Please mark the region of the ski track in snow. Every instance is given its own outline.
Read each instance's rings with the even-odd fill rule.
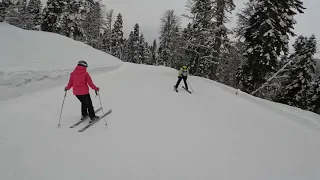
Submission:
[[[3,101],[9,100],[16,97],[36,91],[42,90],[54,87],[58,85],[64,84],[69,80],[70,74],[74,69],[66,69],[64,70],[57,70],[49,72],[44,72],[46,71],[41,72],[27,71],[12,72],[8,73],[7,77],[3,78],[2,79],[0,75],[0,94],[3,94],[0,97],[0,104],[2,100]],[[100,72],[106,73],[114,70],[120,67],[120,65],[115,66],[93,67],[88,71],[91,75],[102,73]]]

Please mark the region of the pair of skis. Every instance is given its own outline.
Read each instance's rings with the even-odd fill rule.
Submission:
[[[84,127],[82,129],[78,130],[78,132],[82,132],[84,131],[93,125],[106,116],[112,112],[112,109],[109,109],[108,112],[105,113],[97,119],[95,119],[95,120]],[[87,120],[88,118],[88,116],[75,123],[74,125],[70,126],[70,128],[74,128],[81,124],[83,122]],[[99,108],[94,112],[96,113],[100,111],[101,110],[103,109],[101,107]]]
[[[187,89],[183,86],[182,85],[183,89],[184,89],[191,94],[193,93]],[[174,85],[174,90],[178,93],[179,92],[177,88],[176,89]]]

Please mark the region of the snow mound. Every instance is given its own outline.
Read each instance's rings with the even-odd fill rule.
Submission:
[[[0,160],[0,179],[18,180],[23,179],[39,179],[54,180],[58,179],[95,180],[125,180],[129,179],[150,180],[210,180],[214,179],[241,180],[320,180],[320,124],[319,116],[300,112],[283,105],[262,101],[241,92],[236,95],[236,90],[212,81],[197,77],[189,77],[188,81],[196,93],[190,95],[180,87],[177,94],[172,88],[177,79],[177,71],[166,67],[156,67],[124,63],[120,68],[109,73],[92,76],[94,83],[101,88],[101,101],[105,112],[112,107],[112,113],[82,133],[77,132],[89,122],[85,122],[74,129],[68,128],[79,120],[80,112],[80,102],[69,90],[63,109],[61,128],[57,127],[63,95],[62,86],[29,94],[9,101],[0,107],[2,118],[0,122]],[[95,108],[101,107],[99,99],[91,90],[91,95]]]
[[[46,87],[52,87],[58,84],[58,79],[62,80],[59,82],[64,82],[66,77],[67,78],[79,60],[85,60],[89,65],[88,71],[92,72],[103,71],[108,71],[116,68],[120,66],[122,62],[118,59],[101,51],[95,49],[85,44],[57,34],[45,32],[31,31],[24,30],[5,23],[0,23],[0,53],[1,57],[0,62],[0,94],[5,94],[0,100],[5,100],[14,97]]]

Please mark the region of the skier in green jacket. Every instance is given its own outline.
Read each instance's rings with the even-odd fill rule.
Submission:
[[[174,87],[177,92],[177,89],[182,79],[184,80],[185,88],[188,92],[188,89],[187,78],[189,74],[189,70],[188,70],[187,66],[182,66],[180,70],[179,71],[178,80],[175,86]]]

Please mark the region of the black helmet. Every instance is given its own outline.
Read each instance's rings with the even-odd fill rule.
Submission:
[[[78,65],[88,67],[88,66],[87,62],[86,62],[82,60],[78,62]]]

